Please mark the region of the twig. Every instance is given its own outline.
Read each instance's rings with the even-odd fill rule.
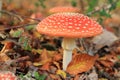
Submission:
[[[4,10],[0,10],[0,13],[4,13],[9,15],[12,16],[16,17],[16,18],[22,22],[24,21],[21,16],[15,14],[11,12]]]
[[[13,61],[18,62],[29,60],[30,60],[30,57],[28,56],[24,56],[19,58],[18,58]]]
[[[12,29],[23,27],[25,27],[29,25],[34,25],[39,23],[29,23],[31,24],[27,24],[16,26],[9,27],[2,29],[0,29],[0,31],[2,31]]]
[[[20,15],[20,14],[16,12],[11,12],[17,15],[19,15],[23,18],[28,18],[39,22],[43,19],[32,18],[27,16]]]
[[[19,19],[22,23],[24,21],[23,18],[27,18],[40,22],[42,20],[35,18],[31,18],[27,16],[23,16],[15,12],[12,12],[4,10],[0,10],[0,13],[4,13],[10,15],[10,16],[14,16],[14,17],[18,18],[18,21]]]

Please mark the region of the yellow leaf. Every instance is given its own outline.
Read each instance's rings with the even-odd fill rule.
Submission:
[[[35,62],[32,64],[35,66],[41,66],[42,64],[43,63]]]
[[[103,78],[98,79],[101,80],[107,80],[109,79]]]
[[[40,49],[32,49],[33,54],[34,53],[38,53],[41,54],[42,50]]]
[[[66,78],[66,73],[62,70],[57,70],[57,74],[61,75],[62,77]]]

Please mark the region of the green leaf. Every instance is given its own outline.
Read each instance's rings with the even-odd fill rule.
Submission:
[[[71,0],[71,4],[74,8],[75,7],[77,6],[77,2],[75,0]]]
[[[109,8],[109,11],[114,10],[116,8],[117,4],[118,3],[113,2],[115,3],[110,5],[112,6]]]
[[[117,59],[120,59],[120,55],[116,56],[119,58]]]
[[[30,30],[34,29],[36,25],[30,25],[25,27],[26,30]]]
[[[116,5],[118,6],[116,7],[120,7],[120,1],[118,1]]]
[[[10,35],[13,37],[20,37],[24,31],[23,29],[19,29],[15,30],[12,30],[10,31]]]
[[[46,8],[46,5],[44,4],[45,0],[37,0],[39,1],[35,2],[35,6],[37,7],[41,6],[42,8]]]
[[[24,75],[22,73],[18,76],[22,79],[24,78]]]
[[[36,7],[39,7],[41,5],[37,2],[35,3],[34,3]]]
[[[110,2],[108,3],[113,3],[113,0],[107,0]]]
[[[112,16],[108,13],[107,13],[105,9],[103,9],[99,12],[100,16],[103,16],[110,17]]]
[[[119,0],[108,0],[108,1],[111,6],[109,9],[109,11],[114,10],[116,8],[118,1]]]
[[[24,50],[28,50],[31,51],[32,49],[30,45],[30,39],[28,37],[24,36],[23,36],[19,38],[19,44],[21,44],[21,45]]]
[[[98,2],[98,0],[91,0],[87,3],[89,3],[89,7],[88,8],[87,13],[93,11]]]
[[[41,75],[37,72],[35,72],[34,75],[35,79],[38,80],[45,80],[46,76],[45,75]]]
[[[45,0],[39,0],[39,2],[41,6],[41,7],[46,8],[46,5],[44,4]]]

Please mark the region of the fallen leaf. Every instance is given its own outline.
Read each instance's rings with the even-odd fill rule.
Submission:
[[[0,61],[5,61],[10,60],[10,56],[9,58],[7,54],[6,54],[9,50],[13,48],[14,44],[13,42],[9,41],[3,41],[2,44],[4,44],[4,45],[1,51],[0,52]]]
[[[12,48],[13,48],[14,44],[13,42],[9,41],[4,41],[1,43],[5,45],[4,46],[0,52],[0,53],[4,53],[6,51],[4,50],[8,50]]]
[[[41,60],[45,60],[49,58],[50,57],[47,50],[45,49],[43,49],[41,53],[41,57],[40,55]]]
[[[14,30],[12,29],[10,32],[10,36],[16,38],[20,37],[23,33],[24,31],[24,29],[22,28],[18,28],[20,29]]]
[[[98,59],[97,61],[105,67],[110,67],[114,66],[114,65],[118,60],[117,56],[110,54],[109,54],[105,55],[105,56]]]
[[[76,75],[74,78],[74,80],[79,80],[81,75],[79,74],[80,75]]]
[[[34,62],[33,65],[36,66],[40,66],[44,64],[38,62]]]
[[[70,74],[77,75],[79,73],[85,72],[90,70],[93,66],[95,62],[98,57],[99,56],[91,56],[87,54],[79,54],[75,55],[73,59],[69,64],[66,71]],[[89,66],[88,67],[88,65],[89,65]]]
[[[48,62],[46,63],[39,69],[44,70],[45,70],[49,71],[50,67],[50,64],[52,63]]]
[[[53,80],[61,80],[59,76],[59,75],[50,74],[50,76],[52,79]]]
[[[60,64],[59,63],[54,61],[53,63],[55,64],[58,69],[62,69],[60,67]]]
[[[64,78],[66,78],[67,75],[66,74],[63,70],[57,70],[56,74],[58,74],[62,76]]]
[[[11,60],[5,53],[1,53],[3,54],[0,54],[0,61],[4,61]]]
[[[56,54],[53,56],[53,60],[58,61],[62,60],[62,54]]]
[[[101,80],[107,80],[109,79],[103,78],[98,79]]]

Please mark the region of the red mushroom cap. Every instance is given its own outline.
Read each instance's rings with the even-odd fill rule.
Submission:
[[[70,6],[64,7],[66,6],[62,7],[64,6],[58,6],[60,7],[55,7],[50,9],[49,12],[52,13],[67,12],[80,12],[80,9],[79,9],[75,7]]]
[[[84,14],[74,13],[57,13],[55,14],[54,14],[46,18],[39,23],[36,28],[37,29],[39,33],[48,35],[53,36],[65,37],[70,38],[78,38],[89,37],[94,36],[100,34],[103,30],[103,28],[95,21],[94,21],[88,17],[83,15]]]
[[[0,72],[0,80],[17,80],[17,78],[13,73],[8,71],[3,71],[5,72]]]

